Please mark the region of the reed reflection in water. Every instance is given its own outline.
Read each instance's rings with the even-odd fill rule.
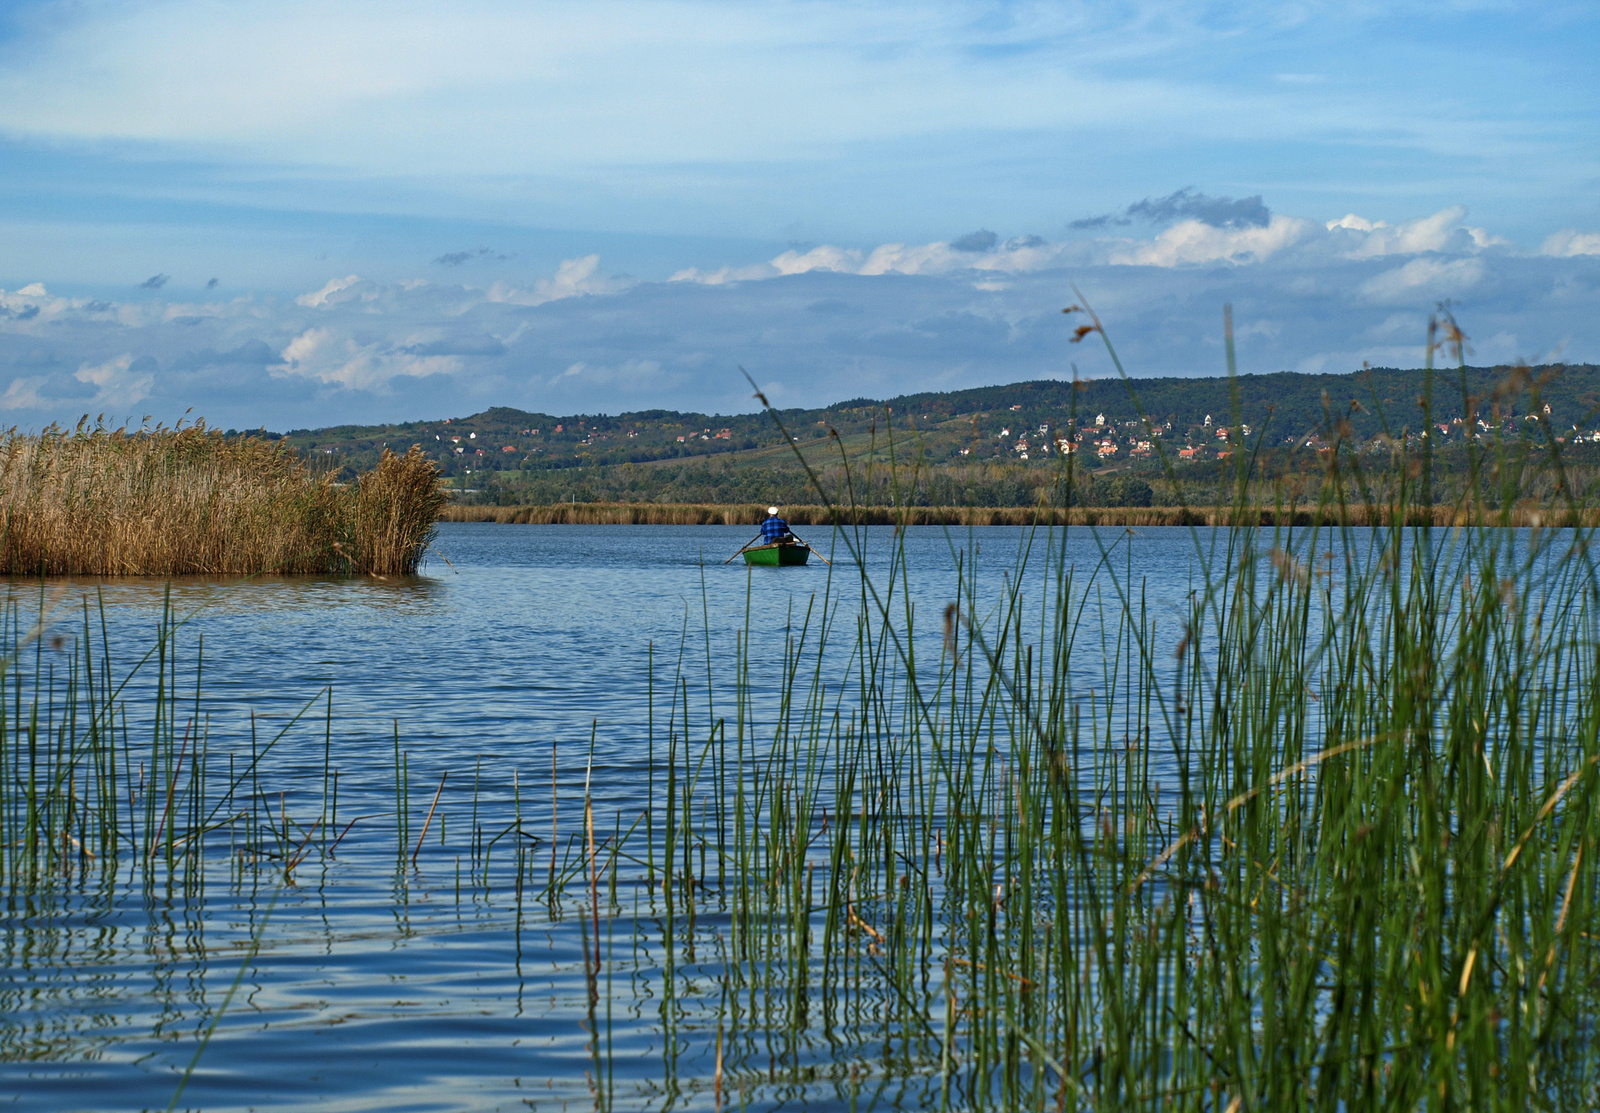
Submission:
[[[749,570],[696,559],[736,548],[743,531],[490,526],[443,530],[459,574],[438,570],[426,588],[269,583],[290,605],[236,604],[251,584],[181,625],[193,586],[104,588],[105,610],[70,592],[39,638],[20,598],[5,629],[19,653],[7,680],[3,1076],[26,1107],[165,1107],[237,976],[240,985],[183,1093],[184,1105],[487,1108],[574,1101],[603,1108],[739,1105],[1143,1106],[1178,1097],[1186,1108],[1281,1107],[1312,1091],[1409,1105],[1445,1086],[1488,1101],[1583,1097],[1594,1056],[1583,1024],[1595,956],[1585,934],[1596,891],[1584,825],[1595,791],[1594,600],[1569,536],[1481,532],[1434,545],[1403,529],[1327,538],[1252,531],[1030,534],[1015,530],[869,532],[858,539],[865,569]],[[1516,1061],[1514,1084],[1479,1068]]]

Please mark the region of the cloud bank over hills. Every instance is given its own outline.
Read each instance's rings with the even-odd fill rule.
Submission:
[[[448,261],[400,282],[340,274],[296,297],[163,298],[165,284],[146,283],[124,300],[58,296],[38,282],[0,293],[0,408],[25,428],[96,414],[173,421],[189,409],[218,426],[281,428],[459,414],[496,403],[552,412],[596,412],[653,407],[731,412],[755,406],[738,367],[745,366],[779,406],[1046,377],[1113,375],[1103,347],[1070,344],[1071,327],[1061,313],[1077,286],[1100,314],[1132,375],[1222,373],[1220,307],[1233,303],[1242,371],[1349,371],[1362,365],[1418,366],[1426,317],[1436,303],[1449,299],[1473,339],[1473,362],[1600,358],[1600,232],[1562,230],[1531,251],[1470,223],[1460,206],[1395,224],[1350,215],[1323,222],[1271,212],[1259,197],[1235,199],[1182,190],[1085,221],[1059,239],[976,231],[935,242],[795,246],[757,264],[682,268],[662,282],[607,272],[597,254],[569,258],[552,273],[474,285]]]
[[[584,5],[464,0],[448,5],[357,0],[149,0],[143,3],[10,0],[0,17],[0,424],[38,425],[96,413],[172,421],[189,409],[223,425],[282,428],[456,413],[494,403],[563,411],[651,406],[731,410],[751,406],[741,364],[788,402],[1055,375],[1111,375],[1105,352],[1067,342],[1074,282],[1101,313],[1135,374],[1221,372],[1220,307],[1234,303],[1245,369],[1418,364],[1427,312],[1441,299],[1456,301],[1479,360],[1597,357],[1600,10],[1589,4],[1215,4],[1199,0],[889,0],[872,6],[838,0],[594,0]]]

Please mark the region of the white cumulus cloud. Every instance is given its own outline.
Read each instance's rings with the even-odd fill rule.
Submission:
[[[723,285],[730,282],[755,280],[776,277],[782,273],[771,262],[740,267],[723,266],[714,270],[704,271],[696,267],[685,268],[671,274],[669,282],[693,282],[705,285]]]
[[[1153,241],[1132,244],[1110,251],[1108,259],[1111,263],[1168,267],[1219,262],[1260,262],[1306,240],[1314,228],[1313,222],[1274,214],[1265,227],[1219,227],[1196,220],[1184,220],[1162,231]]]
[[[385,342],[362,343],[329,327],[317,327],[306,330],[290,341],[281,354],[285,367],[279,374],[295,375],[352,389],[376,389],[398,377],[423,377],[436,374],[453,374],[462,368],[461,358],[453,355],[422,355],[404,350],[404,345]]]
[[[95,386],[94,404],[119,409],[135,405],[149,396],[155,375],[146,372],[133,370],[135,360],[132,354],[123,354],[113,359],[97,364],[84,363],[73,376],[77,381]]]
[[[1328,222],[1326,226],[1342,245],[1346,256],[1353,258],[1431,252],[1470,253],[1484,248],[1509,246],[1508,242],[1480,227],[1468,226],[1464,222],[1468,210],[1457,204],[1427,216],[1395,225],[1382,221],[1371,221],[1352,213],[1338,220]]]
[[[1111,265],[1174,267],[1222,263],[1251,264],[1298,252],[1312,257],[1360,259],[1432,253],[1473,256],[1491,249],[1510,249],[1509,241],[1465,222],[1466,208],[1455,206],[1398,225],[1353,214],[1325,223],[1274,213],[1265,224],[1221,225],[1196,219],[1179,220],[1151,237],[1105,236],[1084,240],[1049,241],[1030,235],[971,251],[946,240],[915,244],[893,242],[866,249],[827,244],[785,251],[766,263],[709,270],[686,268],[670,279],[712,285],[821,272],[861,275],[944,275],[965,272],[1032,273],[1072,266]],[[1573,234],[1546,254],[1574,254],[1592,250],[1595,238]]]
[[[738,278],[757,278],[825,271],[863,275],[939,275],[968,270],[1021,273],[1042,270],[1060,264],[1076,245],[1050,242],[1031,236],[978,250],[964,249],[944,240],[921,244],[886,243],[867,251],[820,244],[803,252],[794,249],[780,254],[764,266],[748,267],[730,274],[726,268],[707,276],[694,271],[681,272],[673,278],[715,282]]]
[[[51,295],[42,283],[32,282],[14,291],[0,290],[0,321],[7,327],[30,331],[90,304],[84,299],[72,299]]]
[[[1545,240],[1540,249],[1540,254],[1561,257],[1573,257],[1583,255],[1600,255],[1600,233],[1580,233],[1575,230],[1565,229],[1553,234]]]
[[[44,376],[23,376],[15,379],[9,384],[3,396],[0,396],[0,408],[11,409],[48,409],[55,405],[55,401],[46,397],[40,392],[47,380]]]
[[[375,284],[363,280],[357,275],[352,274],[342,278],[331,279],[319,290],[296,297],[297,304],[310,308],[319,308],[345,304],[356,301],[375,301],[378,295]]]
[[[1418,258],[1368,279],[1360,287],[1361,294],[1370,301],[1381,303],[1410,303],[1458,296],[1484,279],[1487,270],[1483,260],[1476,258],[1446,260]]]
[[[70,421],[95,408],[150,413],[170,423],[188,408],[226,426],[284,428],[404,416],[459,414],[495,404],[559,414],[661,407],[727,412],[750,404],[740,364],[792,403],[1061,375],[1067,358],[1100,375],[1087,349],[1067,349],[1060,308],[1076,283],[1101,315],[1137,373],[1197,374],[1221,370],[1219,307],[1236,304],[1240,357],[1250,369],[1352,370],[1364,361],[1415,366],[1433,303],[1451,297],[1482,358],[1547,350],[1566,341],[1573,361],[1596,359],[1600,290],[1593,282],[1595,234],[1569,231],[1550,238],[1539,253],[1502,244],[1455,208],[1392,224],[1352,215],[1330,222],[1267,214],[1260,222],[1208,223],[1182,215],[1165,224],[1106,222],[1049,239],[981,231],[949,239],[795,248],[756,264],[680,271],[673,282],[639,281],[606,272],[593,253],[491,287],[337,276],[298,298],[243,297],[208,302],[142,297],[109,301],[57,297],[38,282],[0,293],[0,404],[22,419]]]
[[[560,264],[554,277],[536,279],[531,290],[519,288],[499,280],[488,289],[487,300],[492,302],[532,306],[572,297],[621,293],[635,284],[626,276],[612,275],[600,270],[600,256],[592,254],[587,256],[565,260]]]

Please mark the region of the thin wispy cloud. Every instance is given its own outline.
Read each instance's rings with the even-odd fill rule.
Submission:
[[[163,273],[158,273],[148,278],[138,285],[140,289],[158,290],[167,284],[170,280],[170,276]]]
[[[62,169],[135,197],[185,197],[197,150],[219,152],[208,195],[273,210],[349,205],[350,183],[389,213],[471,219],[517,211],[546,228],[629,228],[657,234],[733,227],[779,229],[799,219],[841,237],[927,238],[934,227],[1043,223],[1066,203],[1090,220],[1140,219],[1126,204],[1156,181],[1266,181],[1330,207],[1341,194],[1396,200],[1438,196],[1440,181],[1472,184],[1474,208],[1531,224],[1514,230],[1532,240],[1579,221],[1578,201],[1598,169],[1593,140],[1600,104],[1571,92],[1590,87],[1598,16],[1577,8],[1543,19],[1513,18],[1485,6],[1296,6],[1245,3],[1222,9],[1181,0],[994,7],[971,0],[779,3],[731,8],[715,0],[605,0],[569,7],[468,0],[445,9],[314,0],[172,1],[160,4],[51,5],[51,18],[21,21],[0,62],[0,129],[10,141],[72,152]],[[1179,217],[1261,226],[1254,187],[1221,191],[1234,207],[1211,211],[1196,197],[1149,195]],[[132,142],[151,160],[172,156],[175,181],[130,167],[115,145]]]

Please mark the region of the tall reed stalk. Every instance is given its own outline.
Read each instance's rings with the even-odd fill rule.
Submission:
[[[1600,975],[1595,811],[1600,804],[1600,591],[1589,528],[1512,530],[1503,510],[1515,497],[1451,508],[1467,526],[1437,529],[1422,449],[1397,449],[1382,486],[1334,453],[1312,526],[1193,528],[1195,587],[1176,614],[1153,606],[1133,535],[1096,533],[1092,568],[1073,563],[1067,530],[1043,527],[1024,540],[999,597],[988,597],[958,536],[942,642],[912,608],[902,532],[885,570],[829,589],[794,626],[782,660],[786,680],[761,745],[742,670],[732,724],[715,718],[708,736],[691,731],[687,689],[668,726],[665,796],[653,811],[664,870],[663,1024],[715,1049],[717,1094],[754,1092],[784,1081],[854,1101],[865,1070],[902,1105],[948,1108],[1194,1109],[1578,1108],[1594,1104],[1600,1069],[1594,1024]],[[683,1003],[696,982],[677,967],[708,945],[718,954],[700,1018]],[[1512,494],[1532,462],[1490,447],[1474,464]],[[860,558],[867,537],[838,509],[839,543]],[[834,626],[835,590],[860,604],[854,630]],[[1262,497],[1241,465],[1236,506]]]
[[[70,432],[53,426],[35,437],[12,430],[0,438],[0,573],[16,575],[148,575],[354,572],[381,576],[415,571],[444,501],[434,465],[415,448],[402,457],[386,450],[378,465],[349,485],[338,486],[331,475],[316,475],[282,443],[252,436],[228,437],[199,423],[182,428],[128,431],[83,423]]]
[[[93,876],[113,882],[122,865],[145,886],[161,883],[200,896],[210,867],[220,861],[265,863],[288,876],[316,847],[293,831],[278,794],[262,792],[259,778],[263,760],[324,695],[318,693],[262,745],[254,741],[248,762],[213,769],[209,717],[200,704],[203,651],[198,639],[189,665],[178,647],[184,621],[165,604],[151,645],[123,676],[114,672],[103,607],[97,613],[85,596],[78,622],[62,626],[51,612],[56,600],[42,591],[30,620],[15,592],[0,603],[0,875],[8,899],[53,890]]]

